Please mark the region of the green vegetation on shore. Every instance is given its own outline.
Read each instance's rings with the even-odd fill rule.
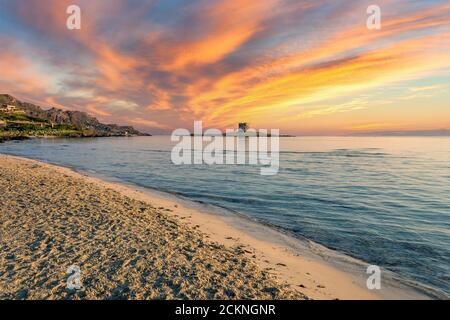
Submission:
[[[0,94],[0,142],[8,140],[20,140],[35,137],[115,137],[145,135],[149,134],[142,133],[130,126],[122,126],[114,124],[103,124],[93,117],[84,112],[76,111],[71,111],[53,108],[47,109],[43,109],[39,106],[29,103],[20,101],[8,94]]]
[[[44,137],[48,136],[57,137],[76,137],[95,136],[94,132],[91,130],[81,130],[72,125],[60,124],[52,124],[43,119],[29,116],[19,113],[15,113],[9,114],[0,112],[0,142],[8,140],[17,140],[26,139],[30,137]]]

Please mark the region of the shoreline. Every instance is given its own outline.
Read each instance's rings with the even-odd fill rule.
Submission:
[[[382,269],[384,276],[382,290],[368,290],[366,286],[366,270],[369,264],[365,262],[328,248],[307,238],[299,239],[276,227],[263,223],[221,207],[197,202],[179,195],[129,183],[116,178],[108,177],[71,168],[61,167],[82,175],[90,181],[101,184],[135,199],[152,203],[159,207],[170,208],[168,214],[182,220],[189,225],[196,227],[212,240],[228,247],[239,246],[243,247],[246,254],[257,262],[261,269],[268,270],[278,279],[294,288],[296,287],[309,298],[316,300],[402,300],[415,299],[426,300],[441,296],[431,290],[403,282],[392,272]]]
[[[210,240],[229,248],[234,247],[241,248],[246,257],[256,262],[260,269],[268,272],[283,283],[313,299],[362,299],[366,300],[379,299],[430,299],[430,295],[422,293],[416,288],[405,285],[392,278],[386,270],[388,277],[383,280],[382,290],[368,290],[365,286],[366,276],[365,272],[367,264],[324,247],[308,240],[302,241],[271,227],[215,207],[196,203],[188,199],[183,199],[176,195],[166,193],[129,184],[114,178],[94,176],[85,172],[79,172],[74,169],[26,158],[4,155],[0,157],[8,157],[39,164],[46,168],[74,178],[82,178],[85,182],[95,184],[116,191],[129,198],[148,203],[160,209],[173,218],[184,224],[200,231]]]
[[[211,240],[202,232],[167,214],[170,209],[158,208],[152,204],[135,199],[82,176],[69,169],[23,158],[0,155],[0,183],[2,187],[0,213],[0,292],[0,299],[15,300],[45,300],[78,299],[101,300],[107,299],[154,300],[212,300],[308,299],[305,295],[280,283],[266,271],[262,270],[237,247],[229,248]],[[73,280],[79,277],[79,286],[72,287]]]

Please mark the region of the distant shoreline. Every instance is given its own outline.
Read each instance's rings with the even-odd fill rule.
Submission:
[[[138,135],[116,136],[100,136],[102,135],[96,136],[20,136],[4,137],[0,136],[0,143],[6,142],[9,141],[20,141],[36,139],[77,139],[98,138],[125,138],[130,137],[145,136],[149,137],[153,135],[147,134],[145,135]]]
[[[428,138],[426,137],[435,138],[450,138],[450,133],[447,135],[383,135],[327,135],[323,136],[313,135],[281,135],[277,137],[282,138],[296,138],[329,137],[359,138],[410,138],[421,138]],[[145,136],[149,137],[154,136],[172,136],[169,134],[144,134],[142,135],[114,136],[54,136],[11,136],[13,137],[0,136],[0,143],[11,141],[20,141],[32,139],[55,139],[59,138],[64,139],[64,138],[71,139],[98,138],[134,137],[139,136]],[[269,134],[267,137],[271,137]],[[186,135],[189,136],[193,135]]]
[[[45,109],[39,106],[27,102],[23,102],[8,94],[0,94],[0,142],[10,140],[22,140],[33,137],[57,137],[78,138],[87,137],[150,136],[150,134],[141,132],[135,129],[131,126],[122,126],[115,124],[105,124],[98,121],[95,117],[91,116],[85,112],[64,110],[55,108]]]

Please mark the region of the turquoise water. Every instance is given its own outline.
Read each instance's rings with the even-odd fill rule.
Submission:
[[[304,237],[351,256],[386,268],[401,276],[450,295],[450,138],[446,137],[316,137],[280,138],[280,172],[273,176],[260,176],[260,167],[237,165],[196,165],[174,166],[170,159],[171,142],[167,136],[150,137],[34,140],[0,144],[0,152],[29,157],[121,179],[129,183],[175,193],[193,200],[223,207],[277,227],[299,238]]]

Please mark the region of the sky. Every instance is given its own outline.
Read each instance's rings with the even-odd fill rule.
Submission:
[[[149,133],[169,133],[178,127],[192,130],[194,121],[202,120],[204,127],[223,129],[236,127],[238,122],[247,121],[252,128],[279,129],[285,134],[316,135],[346,134],[383,131],[408,131],[450,129],[450,1],[430,0],[258,0],[12,0],[0,0],[0,91],[42,106],[84,111],[107,123],[127,124]],[[74,4],[81,8],[81,30],[69,30],[66,26],[68,6]],[[381,8],[381,30],[367,29],[367,7],[374,4]]]

